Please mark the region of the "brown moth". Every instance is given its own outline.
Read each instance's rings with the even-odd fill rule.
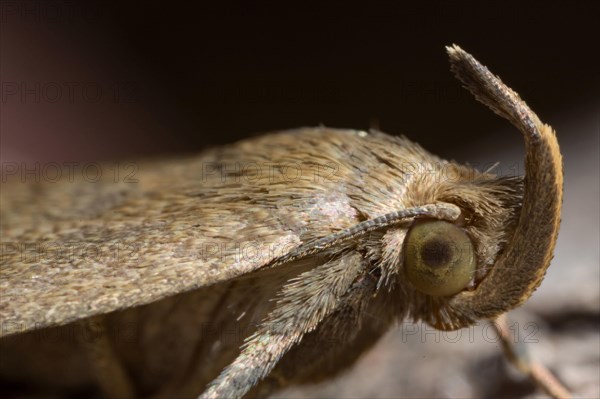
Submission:
[[[526,177],[500,177],[438,158],[407,139],[382,133],[324,128],[303,128],[250,139],[188,158],[140,164],[137,184],[115,183],[109,177],[94,184],[82,181],[47,184],[3,184],[1,214],[2,246],[0,315],[2,324],[0,375],[7,386],[2,392],[63,395],[97,387],[108,397],[221,397],[264,396],[287,384],[319,381],[349,366],[398,320],[408,317],[444,330],[464,328],[483,319],[494,319],[526,301],[542,280],[551,259],[559,227],[562,192],[561,156],[553,129],[542,123],[518,96],[459,46],[448,47],[451,69],[475,97],[522,132],[526,148]]]

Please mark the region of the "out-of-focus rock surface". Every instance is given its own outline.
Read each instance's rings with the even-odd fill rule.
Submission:
[[[526,342],[532,357],[544,364],[579,398],[600,398],[600,330],[599,181],[599,168],[600,105],[588,107],[580,107],[570,113],[551,118],[541,118],[556,128],[564,157],[565,189],[561,229],[553,262],[541,287],[523,307],[510,313],[514,334]],[[333,380],[316,385],[291,388],[275,394],[276,398],[490,398],[517,397],[523,398],[546,397],[543,393],[505,361],[493,329],[485,323],[476,327],[448,333],[437,332],[424,324],[403,323],[390,331],[371,351],[367,353],[349,370]],[[522,148],[515,148],[515,132],[508,128],[504,132],[482,138],[480,142],[464,148],[461,160],[468,160],[474,165],[499,161],[503,171],[514,170],[514,164],[522,171]]]

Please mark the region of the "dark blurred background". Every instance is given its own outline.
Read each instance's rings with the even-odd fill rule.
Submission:
[[[597,99],[599,85],[598,38],[599,2],[537,1],[533,2],[479,1],[418,2],[241,3],[138,1],[131,2],[27,1],[2,1],[2,37],[1,60],[2,88],[2,154],[3,159],[66,160],[110,159],[169,153],[191,152],[210,145],[225,143],[265,131],[317,125],[366,129],[374,125],[391,134],[405,134],[439,155],[454,156],[450,146],[459,146],[507,124],[474,102],[449,73],[444,46],[457,42],[494,71],[526,99],[543,119]]]
[[[478,164],[503,162],[500,173],[521,171],[522,140],[510,125],[474,101],[450,74],[444,47],[455,42],[471,53],[519,93],[545,122],[556,128],[565,164],[565,197],[562,225],[554,261],[540,290],[513,316],[524,322],[533,320],[540,329],[531,351],[580,397],[600,396],[600,312],[599,197],[600,75],[598,28],[600,2],[543,1],[351,2],[308,3],[302,2],[219,4],[200,2],[151,1],[127,2],[32,1],[1,1],[0,72],[1,76],[0,153],[3,165],[16,162],[29,167],[36,163],[109,161],[190,153],[268,131],[315,125],[361,129],[377,127],[390,134],[404,134],[440,156]],[[537,397],[541,393],[502,361],[498,344],[478,341],[440,342],[430,335],[405,336],[406,327],[398,326],[346,375],[320,386],[282,393],[290,397]]]

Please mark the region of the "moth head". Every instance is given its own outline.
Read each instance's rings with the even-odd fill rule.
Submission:
[[[441,220],[427,220],[417,221],[410,230],[405,240],[404,249],[404,268],[407,279],[418,291],[431,296],[446,296],[455,294],[466,288],[474,278],[477,263],[473,242],[464,229],[451,222]]]
[[[523,199],[523,179],[498,177],[455,164],[445,165],[462,171],[462,178],[456,181],[439,181],[433,174],[428,174],[417,180],[419,193],[411,200],[432,203],[449,203],[457,206],[461,211],[461,216],[456,220],[433,219],[429,217],[416,219],[402,227],[387,231],[383,238],[382,264],[384,269],[388,267],[396,268],[397,280],[405,297],[401,302],[409,304],[409,312],[414,319],[423,319],[440,328],[450,325],[461,325],[451,306],[452,301],[465,293],[486,296],[484,292],[478,291],[484,280],[490,276],[502,254],[507,250],[517,230]],[[396,258],[391,257],[392,247],[399,245],[401,249]],[[418,192],[410,187],[407,191]],[[514,277],[504,276],[509,280]]]
[[[455,164],[463,178],[458,181],[430,184],[419,191],[420,201],[424,195],[427,201],[446,202],[457,205],[462,210],[462,217],[454,222],[435,220],[416,220],[403,232],[388,231],[386,245],[402,242],[404,250],[397,259],[403,276],[402,291],[408,298],[410,314],[416,319],[422,319],[437,328],[447,330],[469,326],[481,319],[492,319],[525,302],[540,284],[550,263],[558,232],[562,199],[562,163],[557,141],[552,128],[542,122],[516,94],[470,55],[458,47],[448,48],[453,72],[478,99],[499,115],[510,121],[524,135],[526,152],[524,178],[505,178],[475,173],[470,179],[465,177],[467,170]],[[383,253],[389,255],[390,249],[385,247]]]

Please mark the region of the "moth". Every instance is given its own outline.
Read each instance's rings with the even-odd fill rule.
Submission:
[[[375,131],[369,132],[318,127],[273,133],[204,152],[191,158],[140,163],[136,184],[104,178],[92,183],[79,179],[51,184],[3,183],[1,215],[2,242],[0,315],[2,324],[0,373],[6,392],[61,395],[99,390],[107,397],[183,397],[218,398],[263,397],[286,385],[327,379],[350,365],[399,319],[421,320],[441,330],[461,329],[482,320],[493,320],[525,302],[540,284],[549,265],[559,229],[563,185],[561,156],[555,135],[516,94],[470,55],[456,45],[447,48],[453,73],[476,98],[523,133],[526,151],[524,177],[502,177],[440,159],[409,140]]]

